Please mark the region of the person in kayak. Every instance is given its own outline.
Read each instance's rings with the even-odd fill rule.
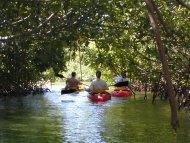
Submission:
[[[79,85],[81,84],[79,80],[76,79],[76,72],[72,72],[71,74],[71,78],[68,78],[66,81],[66,85],[65,89],[69,89],[67,90],[71,89],[78,90],[79,89]]]
[[[105,81],[101,79],[101,71],[97,70],[99,71],[96,71],[96,79],[93,80],[89,88],[87,89],[85,90],[89,92],[100,91],[104,91],[109,89],[106,82]]]
[[[127,80],[126,76],[127,78],[126,71],[122,71],[121,74],[121,76],[118,76],[112,79],[114,80],[116,84],[114,85],[119,86],[128,86],[129,82],[128,84],[128,78]]]

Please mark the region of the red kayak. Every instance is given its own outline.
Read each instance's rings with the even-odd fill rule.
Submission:
[[[130,89],[125,87],[117,87],[111,94],[111,96],[116,97],[128,97],[132,95],[132,93]]]
[[[96,102],[103,102],[111,99],[111,95],[108,93],[89,93],[88,97],[91,101]]]

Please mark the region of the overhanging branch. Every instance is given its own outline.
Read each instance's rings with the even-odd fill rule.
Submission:
[[[0,35],[0,41],[5,42],[6,41],[15,39],[19,37],[24,36],[31,34],[36,31],[38,30],[53,18],[53,16],[57,13],[54,13],[50,15],[45,21],[40,24],[35,28],[33,29],[19,34],[7,36],[1,37]]]

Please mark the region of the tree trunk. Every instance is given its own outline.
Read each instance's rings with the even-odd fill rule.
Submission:
[[[154,8],[153,5],[152,0],[145,0],[146,6],[147,6],[148,14],[153,30],[159,53],[161,62],[162,64],[163,71],[165,80],[166,80],[167,88],[168,93],[170,98],[169,97],[171,112],[171,124],[174,130],[177,130],[178,126],[179,128],[179,123],[178,119],[177,114],[176,100],[174,94],[174,90],[173,88],[168,66],[167,59],[166,59],[164,46],[162,41],[161,38],[158,25],[157,26],[157,21],[156,16],[154,12]]]

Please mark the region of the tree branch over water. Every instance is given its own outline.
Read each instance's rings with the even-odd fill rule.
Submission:
[[[163,42],[162,42],[160,33],[157,21],[157,18],[155,14],[155,10],[153,4],[153,0],[145,0],[146,6],[147,6],[148,14],[152,28],[154,33],[155,41],[156,41],[159,53],[161,62],[162,62],[162,66],[165,80],[166,80],[167,88],[168,93],[170,97],[170,101],[171,115],[171,124],[174,130],[178,130],[176,129],[179,128],[179,121],[177,116],[177,112],[176,101],[174,94],[174,90],[172,84],[171,78],[170,76],[168,63],[165,54],[165,48]]]
[[[38,31],[50,21],[56,16],[58,12],[54,13],[53,13],[41,23],[35,28],[31,30],[29,30],[25,32],[23,32],[19,34],[13,35],[5,36],[1,37],[3,36],[0,36],[0,41],[4,42],[16,39],[17,38],[25,36],[29,36],[30,34],[34,34],[33,33]],[[71,10],[66,14],[64,14],[66,15],[61,18],[66,18],[71,12]]]
[[[7,36],[1,37],[0,36],[0,41],[4,41],[11,40],[15,39],[19,37],[26,36],[33,33],[34,32],[35,32],[45,25],[46,23],[50,21],[53,17],[53,16],[57,15],[54,13],[50,15],[45,21],[40,24],[35,28],[31,30],[24,32],[20,34]]]

